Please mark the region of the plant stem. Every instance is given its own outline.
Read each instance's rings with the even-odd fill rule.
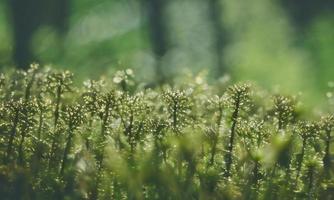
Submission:
[[[232,115],[232,124],[230,132],[230,138],[228,146],[228,148],[226,156],[226,170],[225,177],[229,178],[232,164],[233,161],[232,160],[234,143],[235,133],[237,122],[240,106],[240,94],[238,94],[236,99],[234,107],[234,111]]]
[[[216,152],[217,140],[216,138],[213,142],[211,150],[210,165],[211,167],[214,163],[214,160]]]
[[[283,126],[282,112],[280,111],[279,110],[278,123],[278,130],[282,130]]]
[[[10,132],[10,136],[8,145],[5,158],[4,159],[4,164],[8,164],[12,150],[15,136],[17,131],[16,129],[17,129],[19,113],[19,112],[18,108],[15,112],[15,116],[13,121],[13,125],[11,130]]]
[[[299,160],[298,158],[297,169],[297,173],[295,181],[296,186],[297,184],[297,182],[299,178],[302,165],[302,164],[304,158],[306,143],[306,138],[303,139],[302,147],[302,151]]]
[[[36,150],[35,150],[33,159],[32,164],[33,162],[32,168],[33,174],[36,175],[36,174],[39,170],[41,166],[40,163],[40,159],[42,159],[42,155],[41,140],[41,135],[42,129],[44,122],[43,114],[43,110],[40,110],[39,117],[38,127],[37,132],[37,139]]]
[[[97,161],[97,165],[98,169],[97,170],[97,174],[95,182],[95,185],[92,192],[91,193],[90,199],[94,200],[98,198],[98,192],[99,194],[98,188],[99,186],[101,173],[103,169],[104,151],[104,145],[102,145],[102,147],[101,152],[98,153],[96,157]],[[105,106],[104,113],[102,118],[100,135],[101,137],[101,141],[104,142],[105,142],[105,133],[107,124],[109,117],[109,111],[111,104],[111,102],[109,98],[108,99]]]
[[[307,194],[308,192],[308,199],[311,200],[313,195],[312,194],[313,187],[314,177],[314,168],[312,167],[309,168],[309,173],[308,175],[309,179],[308,190]]]
[[[177,102],[174,98],[173,100],[173,111],[172,115],[173,119],[173,126],[174,130],[177,130],[177,113],[178,111],[177,106]]]
[[[23,146],[26,136],[27,133],[26,130],[27,132],[26,128],[23,128],[21,135],[21,141],[20,139],[18,154],[19,152],[18,159],[19,163],[22,165],[24,162],[24,157]]]
[[[56,104],[54,112],[54,126],[52,143],[51,148],[49,162],[49,167],[50,169],[52,165],[54,160],[54,156],[56,149],[58,135],[57,132],[57,126],[59,118],[59,112],[61,99],[62,89],[62,81],[57,88],[56,95]]]
[[[324,168],[326,173],[330,173],[329,172],[331,168],[331,164],[330,151],[331,133],[331,130],[326,130],[326,134],[325,147],[325,154],[323,160]]]
[[[55,131],[58,122],[59,116],[59,110],[61,98],[62,90],[62,88],[60,84],[57,88],[56,97],[56,105],[54,113],[54,129]]]
[[[219,103],[219,114],[216,122],[218,130],[219,130],[221,123],[223,115],[223,109],[221,105]]]
[[[63,176],[65,168],[66,167],[68,154],[70,153],[71,146],[73,135],[73,130],[72,125],[70,122],[68,129],[68,134],[67,141],[63,155],[63,157],[60,171],[60,175]]]
[[[30,97],[31,89],[31,88],[33,84],[35,79],[36,71],[34,71],[31,78],[28,82],[25,90],[25,101],[28,101]]]

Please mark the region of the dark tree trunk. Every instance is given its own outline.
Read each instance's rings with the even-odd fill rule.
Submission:
[[[70,0],[7,0],[11,20],[13,35],[14,44],[13,55],[13,60],[18,67],[24,69],[28,68],[29,64],[35,60],[32,50],[31,44],[33,36],[40,26],[44,25],[48,25],[54,28],[58,31],[59,35],[63,35],[67,29],[67,24],[69,13],[70,4]]]
[[[165,56],[168,50],[168,38],[166,22],[166,13],[165,15],[166,7],[166,0],[142,0],[143,4],[144,14],[145,12],[149,28],[149,34],[153,52],[155,56],[156,60],[156,73],[158,81],[161,83],[165,82],[166,76],[162,69],[162,65],[161,60],[163,56]]]
[[[224,65],[224,57],[223,59],[224,53],[224,48],[226,44],[227,33],[224,29],[221,18],[222,16],[222,8],[220,2],[220,0],[208,0],[209,7],[208,8],[209,18],[212,24],[213,37],[214,49],[215,55],[216,67],[213,72],[215,77],[217,78],[221,76],[226,72],[226,68]]]
[[[325,13],[329,13],[333,12],[334,6],[334,1],[330,0],[320,0],[322,1],[314,0],[280,0],[280,2],[282,6],[287,12],[290,17],[299,30],[303,32],[305,29],[312,21],[317,15]]]

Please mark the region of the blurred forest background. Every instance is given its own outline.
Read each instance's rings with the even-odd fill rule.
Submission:
[[[26,67],[28,63],[34,61],[45,65],[72,70],[80,80],[111,74],[117,70],[124,68],[133,68],[141,81],[160,81],[179,74],[185,70],[190,70],[196,73],[206,70],[212,79],[222,77],[229,73],[233,81],[252,80],[264,87],[273,90],[279,86],[280,90],[286,92],[303,92],[303,99],[312,105],[324,103],[329,81],[334,81],[334,1],[329,0],[154,0],[1,0],[0,5],[0,60],[1,72],[14,66]]]

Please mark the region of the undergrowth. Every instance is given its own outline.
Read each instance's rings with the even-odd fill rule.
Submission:
[[[98,80],[87,80],[80,88],[73,84],[73,74],[67,72],[39,69],[35,64],[27,71],[19,71],[0,75],[0,158],[0,199],[197,199],[334,199],[333,157],[331,144],[333,140],[334,116],[330,113],[310,119],[305,116],[296,97],[269,93],[250,84],[240,83],[229,86],[225,84],[207,84],[201,76],[185,79],[182,83],[152,88],[148,88],[135,81],[132,70],[119,71],[112,79]]]

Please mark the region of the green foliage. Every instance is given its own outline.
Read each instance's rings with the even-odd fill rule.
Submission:
[[[240,83],[227,87],[217,84],[208,85],[202,77],[190,78],[187,83],[175,84],[173,88],[167,85],[157,88],[144,88],[133,79],[133,72],[129,70],[118,72],[111,80],[85,81],[83,86],[78,88],[73,85],[73,75],[69,72],[59,72],[39,69],[37,64],[27,71],[21,71],[0,75],[0,157],[0,194],[3,199],[278,199],[332,199],[334,182],[333,175],[332,132],[334,128],[334,120],[332,113],[322,116],[319,120],[307,121],[297,107],[298,102],[295,98],[281,95],[271,95],[251,85]]]
[[[274,115],[278,122],[278,130],[280,130],[285,127],[286,127],[288,123],[289,123],[294,119],[295,111],[295,107],[296,107],[294,98],[289,97],[280,95],[276,95],[274,98]]]
[[[170,127],[176,132],[180,132],[183,127],[187,124],[189,119],[190,119],[189,114],[190,116],[191,103],[189,98],[186,94],[185,91],[181,91],[175,90],[177,91],[168,91],[163,93],[163,97],[167,105],[168,119]]]

